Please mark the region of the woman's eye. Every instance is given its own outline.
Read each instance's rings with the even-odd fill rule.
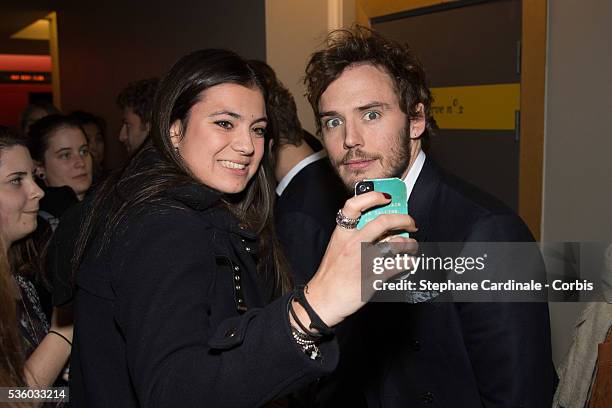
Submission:
[[[255,127],[257,128],[253,128],[253,132],[259,136],[264,136],[266,133],[266,128],[264,127]]]
[[[373,111],[369,111],[364,114],[363,119],[365,119],[367,121],[375,120],[379,118],[381,116],[379,112]]]
[[[88,148],[82,148],[79,152],[81,156],[85,157],[85,156],[89,155],[90,152]]]
[[[71,156],[71,154],[69,153],[63,153],[59,155],[59,158],[65,160],[69,159]]]
[[[11,179],[9,182],[10,184],[15,185],[21,185],[22,183],[22,178],[20,177],[16,177],[18,178]]]
[[[332,118],[325,121],[325,126],[328,128],[334,128],[343,124],[343,121],[339,118],[335,117],[337,118]]]
[[[223,121],[217,121],[214,123],[221,127],[225,129],[230,129],[233,127],[232,123],[228,121]]]

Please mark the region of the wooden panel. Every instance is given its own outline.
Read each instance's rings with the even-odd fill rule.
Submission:
[[[519,170],[519,214],[527,224],[535,236],[539,241],[541,232],[543,182],[543,156],[545,113],[545,92],[547,33],[547,0],[523,0],[521,82],[521,136]]]

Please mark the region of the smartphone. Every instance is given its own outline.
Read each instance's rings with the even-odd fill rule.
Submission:
[[[374,219],[381,214],[408,214],[407,192],[405,183],[398,178],[385,178],[383,179],[366,179],[355,184],[355,195],[363,194],[372,191],[383,192],[391,195],[391,202],[385,205],[372,208],[362,213],[360,220],[357,225],[357,229],[363,228],[366,224]],[[395,235],[409,237],[409,233],[405,231]]]

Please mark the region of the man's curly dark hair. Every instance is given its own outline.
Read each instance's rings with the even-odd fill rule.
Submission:
[[[431,113],[432,96],[427,84],[426,76],[423,66],[409,46],[386,38],[367,28],[359,26],[349,29],[336,30],[330,33],[325,42],[325,48],[313,54],[306,68],[306,75],[304,80],[307,90],[306,95],[312,107],[316,117],[318,117],[320,98],[330,84],[340,76],[347,67],[360,64],[371,64],[384,70],[391,78],[394,84],[395,90],[399,98],[400,107],[410,120],[415,119],[423,115],[426,121],[426,128],[421,137],[423,148],[427,147],[430,136],[436,128],[435,121]],[[317,120],[317,132],[321,135],[321,122]],[[423,104],[424,109],[422,113],[418,111],[418,103]]]
[[[151,122],[153,105],[156,93],[160,82],[158,78],[150,78],[129,83],[126,88],[124,88],[118,96],[116,101],[120,109],[131,108],[136,115],[139,116],[143,126]]]

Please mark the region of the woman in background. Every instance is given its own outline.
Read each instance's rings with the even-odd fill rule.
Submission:
[[[66,210],[83,199],[92,184],[93,170],[93,163],[86,136],[77,119],[72,117],[58,114],[54,114],[43,117],[30,126],[28,137],[28,147],[36,166],[35,174],[45,193],[45,197],[41,200],[39,215],[41,220],[34,236],[36,247],[42,258],[46,258],[48,244],[59,223],[60,218]],[[54,277],[45,272],[38,275],[34,281],[45,315],[50,319],[52,311],[52,285]],[[62,254],[62,256],[71,257],[72,254]]]
[[[34,287],[30,280],[39,264],[36,252],[28,236],[36,229],[39,203],[44,194],[34,181],[33,174],[34,165],[29,153],[22,140],[18,139],[5,128],[0,128],[0,238],[4,245],[2,249],[4,259],[8,259],[10,274],[2,273],[2,298],[8,302],[2,304],[2,358],[10,381],[23,382],[30,387],[48,387],[54,383],[67,361],[71,349],[72,327],[59,327],[54,318],[51,327],[43,312]],[[16,309],[17,325],[13,327],[14,332],[10,335],[10,327],[4,324],[10,324]],[[22,355],[14,355],[21,349]],[[24,360],[24,372],[20,366]],[[20,344],[15,344],[18,335]]]
[[[87,138],[77,119],[72,117],[57,114],[47,116],[39,120],[31,126],[28,137],[28,146],[36,165],[36,176],[40,178],[46,187],[58,187],[67,186],[71,188],[79,201],[81,201],[91,186],[93,161],[89,151],[89,147]]]

